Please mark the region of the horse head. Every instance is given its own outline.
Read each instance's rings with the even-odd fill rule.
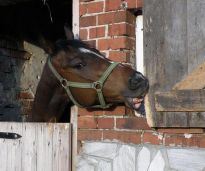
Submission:
[[[54,44],[44,41],[44,50],[50,55],[44,69],[41,79],[38,86],[34,103],[33,115],[34,121],[49,120],[55,115],[61,115],[61,108],[65,102],[69,103],[73,103],[81,107],[92,108],[107,108],[113,105],[125,103],[129,107],[134,110],[138,110],[149,87],[148,80],[139,72],[126,65],[120,63],[116,63],[108,59],[96,49],[79,40],[74,39],[71,31],[65,28],[67,39],[58,41]],[[36,108],[47,108],[41,110]],[[46,117],[41,117],[42,115],[46,115]],[[45,92],[49,90],[49,94]],[[58,104],[59,99],[59,106]]]

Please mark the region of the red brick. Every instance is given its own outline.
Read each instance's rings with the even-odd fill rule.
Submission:
[[[102,27],[91,28],[89,31],[89,38],[91,39],[95,38],[104,37],[105,35],[105,27],[104,26]]]
[[[121,9],[121,6],[122,0],[106,0],[105,3],[106,1],[105,6],[105,11],[115,11]]]
[[[105,10],[108,11],[113,11],[121,9],[122,0],[106,0],[105,6]],[[129,9],[138,8],[142,8],[143,4],[143,0],[126,0],[127,4],[127,8]]]
[[[110,36],[115,36],[126,35],[127,33],[127,28],[126,30],[127,23],[121,23],[119,24],[115,24],[109,25],[108,34]]]
[[[121,36],[126,35],[131,37],[135,37],[135,29],[134,25],[133,25],[126,23],[121,23],[119,24],[115,24],[109,25],[108,34],[110,36]]]
[[[98,130],[78,130],[78,135],[77,139],[83,141],[88,140],[86,141],[97,140],[101,140],[102,138],[102,131]]]
[[[165,145],[177,146],[188,147],[196,147],[205,148],[205,134],[190,134],[190,137],[185,137],[185,135],[183,134],[166,134],[165,137]]]
[[[33,104],[33,98],[32,100],[28,99],[21,99],[20,103],[22,104],[20,105],[26,108],[32,108]]]
[[[204,134],[202,135],[198,135],[198,137],[200,140],[199,146],[197,147],[204,148],[205,148],[205,135]]]
[[[163,143],[163,140],[158,137],[160,135],[155,134],[157,133],[151,132],[145,132],[144,134],[143,132],[143,136],[142,140],[143,138],[143,143],[150,143],[154,145],[158,145]]]
[[[117,118],[116,121],[116,128],[123,129],[137,129],[144,130],[148,130],[152,129],[148,126],[146,119],[146,118],[135,117],[131,117],[129,118]]]
[[[126,0],[128,8],[128,9],[137,8],[137,6],[136,5],[138,0]]]
[[[78,108],[78,115],[82,116],[80,115],[87,116],[94,115],[94,112],[92,111],[90,111],[85,108]]]
[[[88,33],[87,29],[80,29],[80,39],[83,40],[87,40],[88,38]]]
[[[135,26],[136,18],[136,16],[128,10],[127,9],[126,18],[126,22]]]
[[[110,47],[112,50],[121,49],[132,49],[133,45],[132,44],[132,40],[127,37],[116,37],[118,38],[110,39],[109,43]]]
[[[95,116],[102,115],[100,116],[105,115],[124,115],[126,114],[126,110],[125,106],[119,106],[105,110],[101,109],[102,110],[97,109],[99,110],[89,109],[79,108],[78,113],[80,115],[86,116],[86,115],[88,116],[93,115],[97,115]]]
[[[134,7],[134,9],[138,8],[142,8],[143,6],[143,0],[126,0],[128,8],[129,9],[133,9]]]
[[[126,114],[125,111],[125,106],[119,106],[105,110],[101,110],[95,111],[95,115],[125,115]]]
[[[109,39],[101,39],[99,40],[98,40],[97,44],[97,48],[100,50],[108,50],[110,45],[109,44]]]
[[[83,41],[86,43],[91,46],[91,47],[96,48],[96,40],[90,40],[88,41]]]
[[[31,91],[27,90],[25,91],[21,91],[17,93],[17,98],[20,99],[34,99],[34,95]]]
[[[122,62],[128,62],[128,57],[129,59],[130,53],[129,52],[119,51],[109,51],[109,59],[113,61]]]
[[[99,25],[112,24],[121,22],[125,22],[127,19],[127,12],[125,11],[117,11],[113,12],[101,14],[98,15],[98,23]]]
[[[114,127],[114,118],[100,118],[96,119],[98,120],[98,128],[99,128],[102,129],[100,128],[105,129],[110,129]]]
[[[86,16],[84,17],[80,17],[80,27],[82,27],[95,26],[96,24],[96,16]]]
[[[80,116],[82,117],[78,117],[78,128],[83,128],[85,129],[88,128],[86,129],[91,128],[97,128],[97,121],[94,117],[90,116]]]
[[[143,0],[136,0],[136,8],[142,8],[143,6]],[[133,0],[128,0],[131,1]]]
[[[158,129],[157,130],[157,131],[163,133],[176,134],[180,134],[187,133],[191,134],[200,133],[204,133],[204,129],[200,128],[192,128],[188,129],[184,128],[160,128]]]
[[[94,2],[92,3],[88,3],[87,6],[87,13],[90,13],[88,14],[93,13],[98,13],[103,12],[104,4],[104,2]]]
[[[189,138],[185,138],[184,135],[165,135],[165,145],[178,146],[199,146],[199,140],[196,139],[198,138],[192,138],[194,137]]]
[[[103,139],[105,140],[109,139],[110,140],[117,140],[121,141],[125,143],[129,143],[140,144],[141,142],[141,133],[139,132],[133,132],[117,131],[103,131]]]
[[[23,99],[20,101],[21,105],[22,106],[28,108],[30,105],[30,101],[26,99]]]
[[[134,45],[134,40],[131,39],[127,37],[116,37],[118,38],[108,39],[102,39],[98,40],[98,44],[97,46],[99,50],[106,50],[113,49],[111,50],[124,49],[133,49]]]
[[[86,14],[87,12],[87,7],[86,6],[88,5],[84,4],[80,4],[79,8],[80,12],[80,14],[79,12],[80,16],[82,16]]]

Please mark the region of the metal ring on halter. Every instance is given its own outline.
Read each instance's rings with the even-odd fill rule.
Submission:
[[[69,85],[67,80],[63,78],[62,80],[61,78],[61,82],[60,80],[62,87],[64,87],[65,88],[69,86],[67,85]]]
[[[102,90],[103,86],[101,82],[96,81],[96,82],[93,83],[93,88],[96,90]]]

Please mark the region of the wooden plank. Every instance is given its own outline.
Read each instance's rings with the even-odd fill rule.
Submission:
[[[72,108],[71,106],[71,117],[70,121],[72,125],[72,149],[71,147],[72,151],[72,171],[76,171],[77,169],[77,161],[78,163],[77,156],[78,155],[77,150],[78,146],[77,141],[77,135],[78,127],[77,123],[78,117],[78,108],[77,106],[73,106]]]
[[[156,110],[162,112],[162,111],[173,112],[173,111],[178,112],[198,112],[205,111],[205,90],[175,90],[168,92],[159,92],[155,94],[155,104]]]
[[[188,64],[188,74],[189,74],[200,64],[205,62],[205,36],[201,36],[205,34],[205,28],[204,30],[205,24],[205,19],[204,21],[205,15],[204,11],[205,9],[205,1],[203,0],[187,0],[187,44]]]
[[[0,155],[0,170],[5,171],[3,170],[7,170],[7,143],[4,139],[0,139],[0,148],[1,146]],[[6,132],[8,128],[8,125],[4,124],[2,124],[0,128],[1,133],[2,132]]]
[[[1,148],[0,153],[0,170],[4,171],[5,170],[18,171],[22,171],[21,166],[21,152],[22,146],[21,139],[11,140],[13,139],[0,139],[0,144]],[[1,122],[0,125],[0,131],[3,132],[13,132],[17,133],[21,135],[22,133],[22,124],[20,123],[7,124],[7,122]],[[12,149],[11,147],[12,145]]]
[[[22,139],[20,138],[21,139],[13,140],[5,140],[5,141],[7,145],[7,155],[8,153],[7,164],[8,170],[22,171],[22,163],[18,160],[22,158]],[[17,134],[22,135],[22,123],[14,123],[10,125],[3,123],[8,126],[7,129],[8,127],[7,131],[12,132],[19,133]]]
[[[71,154],[70,156],[71,152],[71,138],[69,136],[71,132],[71,128],[70,130],[69,127],[69,125],[65,125],[65,124],[63,125],[57,128],[59,128],[59,139],[57,139],[57,143],[58,147],[57,149],[59,149],[58,151],[59,155],[58,160],[59,166],[57,171],[67,170],[71,170]],[[62,137],[66,139],[68,140],[66,141],[65,142],[62,138]],[[69,132],[63,130],[67,130],[68,128],[69,130]]]
[[[52,146],[53,148],[53,137],[52,137],[54,130],[55,132],[54,127],[54,125],[52,123],[48,123],[44,128],[43,131],[44,129],[43,135],[44,135],[41,144],[42,142],[44,150],[43,148],[44,157],[46,157],[46,160],[44,160],[44,166],[39,167],[42,168],[39,170],[43,170],[43,168],[46,170],[50,170],[52,171],[52,165],[51,161],[53,160],[52,152],[53,152]]]
[[[51,124],[43,123],[24,123],[4,122],[0,122],[0,131],[5,132],[14,132],[23,136],[19,139],[14,140],[12,139],[0,139],[1,150],[0,151],[0,171],[43,171],[47,170],[52,171],[69,171],[71,167],[71,127],[69,123],[49,123]]]
[[[45,158],[47,157],[45,152],[44,151],[45,142],[44,144],[45,135],[44,134],[46,130],[46,126],[48,125],[42,124],[38,124],[36,132],[36,136],[37,140],[36,141],[36,145],[38,150],[36,156],[37,154],[37,162],[36,160],[37,169],[38,171],[42,171],[44,170],[43,166],[45,165],[44,162]]]
[[[32,171],[36,170],[36,137],[35,126],[31,124],[27,123],[25,123],[23,124],[22,141],[22,156],[21,160],[22,164],[22,171]]]
[[[53,161],[52,167],[53,171],[59,171],[68,169],[69,171],[71,168],[71,137],[69,137],[71,129],[69,124],[60,124],[62,125],[54,126],[54,131],[55,135],[53,141]],[[62,140],[65,139],[68,141],[66,141]],[[62,138],[63,136],[63,139]]]

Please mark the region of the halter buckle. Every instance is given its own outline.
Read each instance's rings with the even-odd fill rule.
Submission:
[[[93,88],[97,91],[98,91],[102,90],[103,86],[101,82],[100,82],[97,81],[93,83]]]

